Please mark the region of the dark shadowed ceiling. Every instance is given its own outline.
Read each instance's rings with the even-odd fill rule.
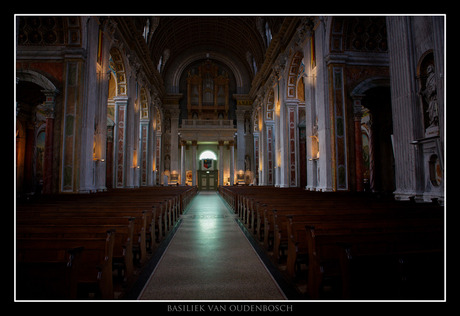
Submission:
[[[264,56],[267,46],[265,32],[265,25],[268,24],[272,33],[276,33],[284,18],[277,16],[265,16],[261,17],[253,16],[161,16],[159,17],[138,17],[136,24],[138,28],[143,27],[148,19],[150,24],[154,26],[148,40],[148,45],[153,63],[157,65],[165,50],[169,50],[169,57],[164,69],[166,73],[168,64],[172,64],[177,57],[186,50],[190,51],[207,49],[211,50],[228,51],[232,56],[236,56],[247,68],[248,73],[252,73],[251,66],[248,61],[248,51],[259,67],[263,62]]]

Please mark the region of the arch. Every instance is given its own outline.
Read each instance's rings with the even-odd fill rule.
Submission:
[[[348,17],[338,16],[330,18],[327,24],[326,33],[329,38],[326,39],[326,54],[333,53],[342,53],[346,51],[383,53],[388,52],[388,48],[386,30],[386,18],[382,16],[360,16]]]
[[[55,96],[59,92],[55,84],[44,75],[33,70],[20,69],[15,73],[19,80],[16,86],[16,104],[20,106],[16,113],[16,122],[22,129],[18,130],[22,138],[17,139],[18,149],[22,152],[17,152],[17,162],[19,169],[16,180],[21,184],[18,194],[33,192],[51,193],[53,182],[55,178],[52,173],[53,169],[50,157],[53,157],[53,134],[54,118],[52,115],[55,105]],[[22,101],[30,106],[21,106]]]
[[[350,94],[351,97],[354,98],[359,97],[365,94],[365,92],[369,90],[370,89],[378,87],[390,87],[390,82],[389,78],[385,77],[372,77],[362,81],[354,88]]]
[[[233,59],[228,57],[223,54],[213,52],[211,56],[202,52],[198,52],[190,55],[185,54],[183,59],[171,69],[168,72],[165,82],[171,81],[170,82],[169,86],[176,90],[170,92],[178,92],[180,79],[184,70],[192,63],[198,60],[202,59],[211,58],[215,60],[219,61],[227,65],[232,72],[235,78],[237,89],[237,93],[241,93],[243,88],[249,84],[245,78],[244,74],[240,70],[240,68]]]
[[[202,152],[199,157],[199,160],[208,159],[218,160],[216,155],[213,151],[209,150],[206,150]]]
[[[143,86],[140,90],[140,110],[141,108],[140,114],[140,118],[143,119],[149,119],[149,112],[148,99],[148,95],[145,88]]]
[[[117,96],[125,96],[127,93],[127,81],[125,68],[122,56],[118,48],[113,47],[110,51],[111,58],[109,61],[109,67],[112,72],[115,76],[116,84],[117,88],[116,90]]]
[[[41,74],[35,71],[24,69],[20,69],[16,71],[16,73],[17,78],[21,81],[26,81],[34,83],[41,87],[45,90],[58,92],[59,90],[57,88],[48,78]]]
[[[301,51],[297,51],[293,56],[291,60],[290,65],[288,69],[288,75],[286,87],[286,97],[292,99],[297,97],[297,80],[299,72],[299,70],[303,68],[300,67],[302,63],[303,55]]]
[[[273,120],[274,118],[274,90],[271,88],[268,94],[266,105],[264,109],[264,120]]]
[[[158,106],[154,106],[155,115],[154,116],[155,119],[154,124],[155,124],[154,127],[157,132],[161,132],[162,130],[162,113],[159,107]]]
[[[417,64],[417,77],[420,78],[420,77],[425,75],[425,73],[423,73],[424,68],[426,68],[426,64],[429,63],[434,63],[434,58],[433,51],[434,50],[430,49],[423,53],[419,60]]]

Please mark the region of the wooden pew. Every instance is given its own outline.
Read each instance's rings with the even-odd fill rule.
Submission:
[[[32,258],[28,260],[16,260],[16,298],[20,300],[48,300],[77,299],[78,285],[78,280],[77,275],[81,253],[84,248],[80,247],[69,249],[48,249],[40,253],[40,257]]]
[[[97,231],[111,227],[117,230],[120,234],[114,234],[116,247],[113,253],[112,262],[114,266],[120,266],[120,254],[124,255],[122,266],[125,271],[125,277],[132,274],[133,253],[139,255],[141,265],[145,261],[148,249],[153,252],[154,244],[164,236],[178,220],[180,215],[197,192],[196,187],[156,187],[154,188],[124,189],[117,189],[107,192],[85,195],[64,195],[44,196],[38,201],[18,205],[16,210],[17,238],[22,240],[28,234],[39,239],[51,239],[57,236],[67,239],[76,238],[82,240],[84,235],[87,239],[91,236],[96,237]],[[124,247],[117,247],[127,240],[121,236],[126,232],[119,226],[126,222],[128,218],[133,218],[133,232],[130,244],[125,242]],[[34,249],[27,249],[20,252],[34,258]],[[48,225],[48,232],[38,232],[43,229]],[[61,231],[57,226],[61,226],[65,231]]]
[[[94,225],[90,225],[85,222],[78,224],[76,220],[69,224],[44,224],[40,223],[26,224],[21,225],[16,228],[16,234],[17,238],[53,238],[57,239],[62,238],[103,238],[106,234],[106,232],[111,230],[116,232],[114,239],[113,260],[113,268],[123,272],[125,282],[133,273],[133,244],[134,222],[134,218],[128,218],[125,224],[114,224],[104,225],[100,224]]]
[[[117,212],[111,211],[106,212],[102,211],[87,210],[87,212],[82,210],[70,211],[61,211],[53,210],[35,212],[37,216],[34,216],[29,213],[23,213],[22,216],[17,218],[17,223],[18,227],[25,224],[41,224],[66,225],[70,223],[84,225],[127,225],[129,220],[133,220],[133,232],[132,247],[135,257],[138,257],[140,262],[143,263],[147,257],[146,237],[147,225],[147,218],[146,211],[121,211]]]
[[[255,236],[257,240],[263,240],[264,248],[268,251],[273,250],[274,263],[279,263],[280,250],[287,247],[286,270],[289,277],[294,278],[299,261],[308,262],[308,271],[312,274],[316,266],[312,266],[310,250],[307,246],[307,232],[304,227],[328,225],[321,233],[328,231],[345,237],[333,243],[337,277],[341,283],[341,299],[356,295],[352,285],[359,279],[356,274],[358,262],[369,261],[370,257],[387,258],[393,260],[395,256],[410,256],[414,267],[414,257],[420,258],[426,254],[442,255],[443,215],[442,207],[431,205],[380,199],[355,193],[343,192],[324,193],[303,191],[298,189],[290,189],[246,187],[224,187],[220,191],[245,225]],[[322,273],[316,273],[308,277],[310,297],[320,297],[319,292],[320,287],[315,286],[315,278]],[[371,236],[367,245],[358,242],[366,235]],[[367,247],[378,250],[374,254],[362,250]],[[333,275],[333,270],[326,269],[327,265],[319,268],[328,272],[329,276]],[[391,246],[394,251],[387,251],[385,247],[381,250],[381,245]],[[346,247],[351,241],[360,246]],[[349,258],[352,252],[354,260],[350,262],[343,258]],[[399,244],[406,244],[406,248],[395,248]],[[326,246],[325,254],[331,253]],[[428,246],[431,239],[434,244]],[[346,281],[352,279],[353,283]]]
[[[418,253],[442,252],[443,246],[443,234],[437,227],[433,227],[433,231],[411,229],[399,231],[381,232],[372,232],[367,229],[363,232],[355,231],[351,233],[340,231],[335,231],[329,227],[318,229],[312,226],[306,226],[306,236],[308,255],[308,293],[310,298],[316,299],[321,298],[321,290],[326,278],[335,278],[340,280],[341,288],[341,298],[350,298],[350,276],[350,261],[353,256],[373,256],[381,259],[385,256],[394,256],[398,257]],[[389,296],[395,296],[396,291]],[[397,272],[393,270],[393,274]]]
[[[28,268],[20,263],[28,263],[29,269],[44,264],[62,262],[71,249],[82,249],[78,262],[74,269],[77,286],[80,289],[88,287],[94,287],[98,290],[96,294],[103,299],[113,299],[112,261],[115,231],[108,231],[105,238],[16,238],[16,259],[20,266],[21,280],[26,282],[25,284],[17,284],[18,287],[27,287],[27,281],[36,281],[24,279],[23,276],[29,274],[24,270]],[[72,297],[75,293],[74,284],[72,282],[70,292]]]

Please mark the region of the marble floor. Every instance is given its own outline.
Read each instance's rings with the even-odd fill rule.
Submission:
[[[180,225],[138,297],[139,300],[285,300],[286,296],[273,278],[248,240],[223,200],[216,192],[201,191],[193,200],[182,217]]]

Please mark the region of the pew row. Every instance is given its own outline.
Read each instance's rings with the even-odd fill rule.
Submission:
[[[300,292],[310,299],[325,299],[329,298],[342,299],[417,299],[432,298],[439,299],[443,293],[444,235],[444,209],[437,204],[394,201],[390,198],[380,199],[373,196],[347,192],[313,192],[295,188],[232,186],[218,189],[221,195],[249,231],[288,280],[297,285]],[[387,273],[377,273],[378,267]]]
[[[154,188],[119,189],[93,194],[44,196],[38,201],[18,203],[15,217],[16,227],[16,263],[17,295],[18,299],[114,299],[115,284],[117,291],[122,290],[128,279],[137,277],[133,273],[135,269],[140,269],[155,251],[156,247],[178,221],[180,216],[196,193],[196,187],[152,187]],[[91,242],[94,238],[112,242],[111,251],[102,256],[102,246],[99,255],[107,261],[90,262],[86,259],[96,259],[94,246]],[[91,281],[88,270],[96,270],[96,279]],[[41,287],[49,290],[39,291]],[[51,283],[45,280],[56,280]],[[123,284],[118,283],[121,278]],[[81,269],[82,264],[86,269]]]

